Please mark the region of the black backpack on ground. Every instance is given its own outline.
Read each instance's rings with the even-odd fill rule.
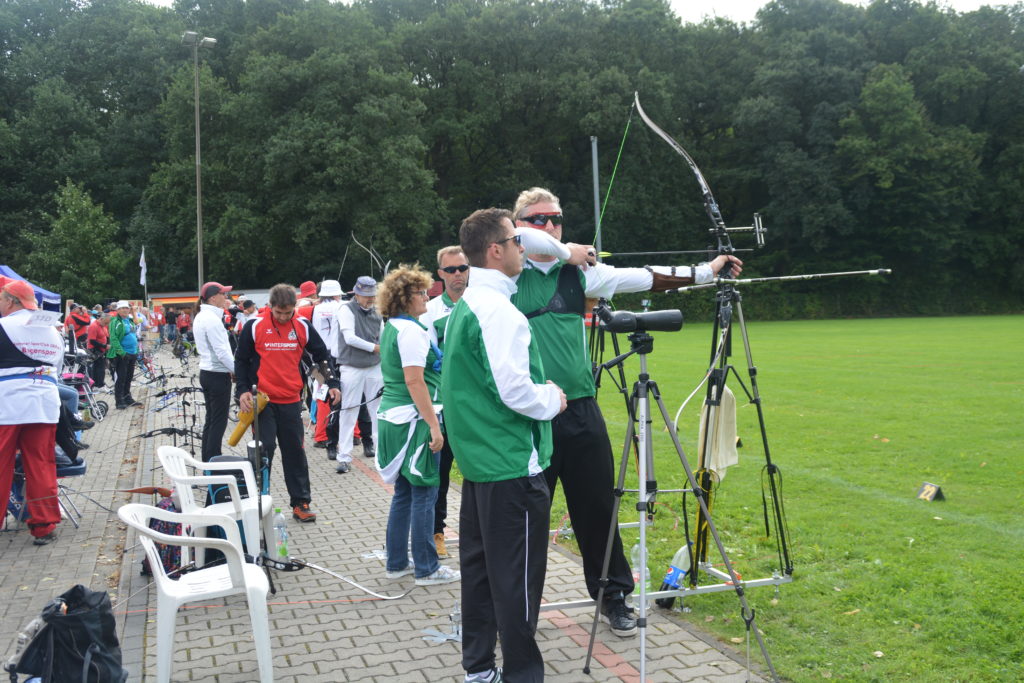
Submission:
[[[41,618],[44,624],[20,653],[10,674],[16,681],[16,672],[41,677],[44,683],[125,683],[129,672],[122,667],[122,658],[109,596],[106,592],[93,591],[81,585],[76,585],[49,603],[42,611]]]

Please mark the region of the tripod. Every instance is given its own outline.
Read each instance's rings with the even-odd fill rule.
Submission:
[[[766,499],[762,488],[762,506],[767,536],[771,531],[768,501],[771,501],[771,516],[776,528],[779,565],[787,577],[793,574],[793,566],[789,551],[789,540],[781,492],[781,472],[771,459],[762,405],[757,383],[757,368],[753,363],[749,339],[742,312],[741,295],[733,285],[727,284],[720,287],[716,296],[716,308],[712,335],[710,369],[705,401],[706,408],[702,420],[704,438],[698,461],[698,471],[701,494],[697,499],[704,502],[697,511],[696,534],[691,566],[696,567],[698,563],[707,563],[709,525],[706,516],[712,503],[713,476],[712,471],[712,435],[716,433],[723,417],[722,402],[728,376],[732,373],[756,409],[766,464],[763,471],[767,478],[769,492]],[[736,369],[731,363],[733,320],[735,314],[746,354],[749,388],[743,381]],[[698,576],[696,570],[689,573],[689,584],[696,587]]]
[[[608,368],[619,365],[631,355],[638,354],[640,362],[640,373],[628,402],[630,419],[626,434],[614,492],[616,497],[611,518],[598,597],[594,615],[584,672],[589,673],[598,620],[609,568],[613,536],[616,528],[630,450],[635,444],[638,450],[638,498],[636,509],[640,517],[639,535],[640,553],[640,578],[638,627],[640,642],[639,680],[646,680],[647,587],[644,578],[647,574],[646,539],[646,516],[650,507],[654,505],[658,491],[654,470],[650,402],[653,395],[687,478],[690,488],[685,490],[693,493],[699,504],[704,524],[717,547],[741,605],[741,614],[749,634],[752,630],[773,679],[778,680],[762,637],[754,622],[755,616],[745,597],[745,590],[733,568],[708,509],[703,488],[699,485],[684,453],[661,397],[657,384],[649,376],[646,357],[653,352],[653,337],[644,331],[634,331],[627,336],[631,346],[630,351],[615,358],[603,365]]]

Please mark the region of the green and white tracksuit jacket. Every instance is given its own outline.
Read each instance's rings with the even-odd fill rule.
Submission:
[[[436,412],[440,412],[440,374],[435,368],[436,355],[426,326],[411,317],[403,316],[389,319],[383,330],[380,341],[381,370],[385,388],[377,411],[378,423],[376,465],[385,483],[393,483],[400,474],[415,486],[439,486],[439,473],[437,463],[429,448],[430,436],[429,425],[421,417],[405,383],[404,367],[415,366],[424,367],[424,379]]]
[[[517,290],[514,282],[500,271],[473,267],[470,272],[469,286],[450,314],[445,333],[445,355],[442,376],[442,394],[445,398],[445,423],[455,458],[465,478],[473,482],[495,482],[539,474],[549,465],[551,451],[550,420],[558,414],[560,403],[559,388],[547,384],[537,344],[530,332],[528,321],[511,303],[510,297]]]

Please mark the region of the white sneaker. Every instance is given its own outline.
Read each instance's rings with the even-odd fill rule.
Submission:
[[[467,673],[464,679],[464,683],[502,683],[502,668],[496,668],[484,672],[480,672],[472,674]]]
[[[400,578],[407,575],[413,574],[415,570],[414,566],[411,564],[403,569],[396,571],[386,571],[386,578],[392,580]]]
[[[415,579],[415,584],[420,586],[446,584],[460,581],[462,574],[458,571],[444,565],[440,565],[438,569],[433,573],[427,576]]]

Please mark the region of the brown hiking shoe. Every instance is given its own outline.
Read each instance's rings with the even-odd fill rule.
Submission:
[[[308,502],[305,502],[293,507],[293,518],[304,523],[316,521],[316,513],[311,510]]]
[[[443,532],[434,533],[434,539],[437,555],[440,558],[447,558],[449,555],[446,546]]]

